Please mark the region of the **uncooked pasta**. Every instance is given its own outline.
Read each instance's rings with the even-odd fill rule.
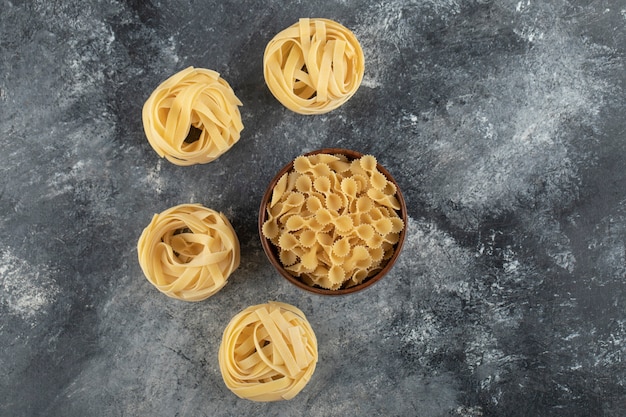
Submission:
[[[262,226],[262,233],[277,249],[280,262],[289,273],[301,278],[306,284],[332,290],[358,285],[381,270],[392,256],[405,224],[399,215],[402,206],[396,196],[397,188],[378,168],[376,158],[369,154],[349,161],[345,155],[315,154],[296,158],[293,163],[293,169],[284,174],[274,186],[269,204],[266,209],[267,217]]]
[[[238,106],[242,105],[230,86],[217,72],[206,69],[189,67],[166,80],[156,88],[145,103],[142,114],[144,130],[150,144],[160,157],[164,157],[174,164],[184,166],[211,162],[231,148],[239,139],[243,126]]]
[[[264,75],[267,86],[279,102],[292,111],[303,114],[322,114],[338,108],[353,96],[362,82],[364,71],[364,57],[361,47],[354,34],[342,25],[332,20],[318,18],[314,19],[302,18],[295,24],[277,34],[267,45],[264,55]]]
[[[198,301],[206,299],[220,290],[227,282],[228,277],[238,268],[240,261],[240,246],[236,233],[227,218],[222,214],[198,204],[183,204],[171,208],[153,216],[151,221],[141,234],[137,245],[139,263],[147,279],[160,291],[170,297],[186,301]]]
[[[226,386],[239,397],[255,401],[275,401],[292,399],[305,387],[314,372],[318,358],[317,341],[314,333],[303,312],[294,306],[278,302],[271,302],[249,307],[234,316],[224,331],[219,351],[219,366]]]

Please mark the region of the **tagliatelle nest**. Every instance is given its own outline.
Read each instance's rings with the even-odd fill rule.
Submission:
[[[220,290],[227,282],[228,278],[240,264],[240,245],[236,234],[227,218],[222,214],[198,204],[182,204],[155,215],[150,223],[143,231],[139,239],[137,248],[140,265],[146,277],[157,289],[170,297],[187,301],[198,301],[206,299]]]
[[[206,69],[189,67],[166,80],[155,89],[144,105],[142,114],[144,130],[150,144],[157,153],[174,164],[184,166],[211,162],[231,148],[239,139],[243,126],[238,106],[242,105],[230,86],[217,72]]]
[[[249,307],[233,317],[224,331],[219,351],[219,365],[226,386],[239,397],[255,401],[275,401],[292,399],[305,387],[314,371],[318,357],[316,337],[303,312],[291,305],[277,302],[270,302]]]
[[[303,18],[297,23],[277,34],[267,45],[264,55],[264,74],[266,83],[274,96],[288,109],[301,114],[322,114],[337,108],[353,96],[362,82],[364,71],[364,56],[360,45],[353,33],[339,23],[326,19],[313,19]]]

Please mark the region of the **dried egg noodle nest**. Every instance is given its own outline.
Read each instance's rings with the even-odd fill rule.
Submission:
[[[291,274],[302,279],[306,284],[332,290],[358,285],[381,270],[392,256],[405,224],[396,212],[402,209],[396,195],[396,186],[379,171],[375,157],[367,155],[351,160],[343,155],[317,154],[295,158],[293,169],[282,176],[273,189],[271,199],[267,207],[267,219],[262,226],[262,233],[277,248],[280,262]]]
[[[171,77],[158,86],[144,104],[142,115],[145,134],[150,144],[160,157],[164,157],[174,164],[184,166],[211,162],[231,148],[239,139],[243,126],[238,106],[242,105],[227,82],[212,70],[190,67]],[[197,139],[189,139],[192,126],[200,131]]]
[[[233,317],[224,331],[219,351],[219,364],[223,379],[227,387],[239,397],[255,401],[271,401],[288,400],[296,396],[308,382],[315,369],[318,358],[316,337],[303,312],[291,305],[277,302],[270,302],[249,307]]]
[[[146,277],[157,289],[170,297],[186,301],[201,301],[216,293],[225,285],[230,274],[240,265],[240,245],[234,230],[226,217],[222,214],[198,204],[183,204],[171,208],[153,217],[150,223],[143,231],[139,239],[137,248],[140,265]]]
[[[342,25],[331,20],[302,18],[299,22],[277,34],[267,45],[264,54],[264,73],[266,84],[276,99],[289,109],[300,114],[322,114],[338,108],[354,95],[362,81],[364,72],[364,56],[360,45],[353,33]]]

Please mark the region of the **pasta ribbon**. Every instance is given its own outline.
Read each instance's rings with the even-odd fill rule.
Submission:
[[[364,71],[364,56],[360,44],[352,32],[337,22],[327,19],[317,19],[302,18],[295,24],[277,34],[267,45],[264,54],[264,73],[266,84],[276,99],[289,109],[299,114],[320,114],[328,112],[339,107],[352,97],[362,82]]]
[[[231,148],[239,139],[243,126],[238,106],[242,106],[229,84],[214,71],[200,68],[189,67],[167,79],[156,88],[144,104],[142,114],[144,130],[150,144],[160,157],[164,157],[175,165],[185,166],[211,162]]]
[[[137,245],[139,263],[147,279],[160,291],[170,297],[186,301],[201,301],[218,292],[227,282],[228,277],[238,268],[240,261],[240,245],[236,234],[227,218],[222,214],[198,204],[183,204],[171,208],[159,214],[154,215],[149,225],[143,230]]]
[[[318,358],[317,339],[303,312],[294,306],[277,301],[248,307],[232,318],[224,331],[219,350],[219,366],[225,384],[237,397],[262,402],[288,400],[296,396],[306,385],[314,372]]]

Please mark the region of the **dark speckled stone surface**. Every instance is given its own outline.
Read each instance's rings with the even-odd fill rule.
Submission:
[[[0,415],[5,416],[622,416],[626,415],[626,3],[622,0],[432,0],[268,2],[264,1],[0,1]],[[256,227],[258,205],[267,183],[279,168],[299,154],[322,147],[341,147],[375,155],[400,183],[409,208],[408,236],[404,251],[390,275],[367,291],[346,297],[323,298],[292,287],[274,271],[262,252]],[[290,402],[259,404],[236,398],[223,384],[216,359],[221,333],[231,317],[247,306],[270,300],[292,303],[305,311],[318,337],[320,362],[308,386]],[[242,244],[242,264],[222,291],[201,303],[186,303],[169,299],[154,289],[142,275],[136,253],[137,238],[154,213],[190,201],[224,212],[233,223]],[[262,76],[262,53],[272,35],[304,16],[331,18],[353,30],[363,46],[367,71],[358,93],[343,107],[323,116],[302,116],[284,109],[267,90]],[[190,65],[218,70],[241,98],[244,129],[240,142],[218,160],[205,166],[179,167],[158,158],[143,135],[140,108],[159,82]]]

